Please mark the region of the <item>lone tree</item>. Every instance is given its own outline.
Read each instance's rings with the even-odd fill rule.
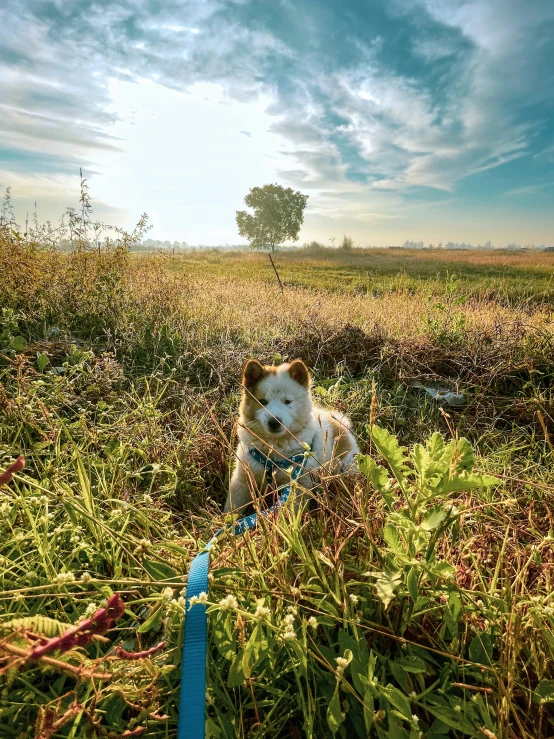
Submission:
[[[244,199],[246,205],[254,211],[253,215],[245,211],[236,211],[236,220],[240,235],[247,238],[252,248],[261,249],[270,247],[273,252],[276,246],[286,240],[292,240],[296,241],[303,221],[303,213],[309,196],[303,194],[290,188],[284,188],[276,184],[268,184],[262,187],[252,187]]]

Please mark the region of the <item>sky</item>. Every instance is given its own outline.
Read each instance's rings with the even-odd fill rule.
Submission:
[[[234,217],[250,187],[276,182],[309,195],[300,241],[339,242],[346,233],[359,245],[401,244],[405,241],[554,244],[554,4],[553,0],[174,0],[3,0],[0,9],[0,189],[9,188],[20,220],[37,205],[39,219],[57,220],[66,207],[78,204],[80,167],[90,186],[95,216],[114,225],[131,226],[144,211],[151,216],[151,238],[209,245],[241,243]]]

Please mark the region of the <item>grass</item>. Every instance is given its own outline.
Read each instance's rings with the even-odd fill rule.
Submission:
[[[175,737],[185,574],[193,555],[220,524],[232,455],[240,369],[245,358],[303,357],[314,371],[314,391],[322,404],[339,407],[350,415],[365,455],[356,480],[323,479],[315,510],[301,517],[287,511],[246,538],[223,537],[211,564],[207,729],[212,737],[500,737],[523,739],[554,736],[553,457],[554,323],[552,309],[552,255],[376,251],[279,253],[274,257],[286,289],[281,292],[265,255],[232,253],[149,257],[128,254],[135,236],[121,233],[101,252],[88,240],[86,214],[75,216],[75,252],[67,255],[37,246],[38,237],[19,235],[14,226],[0,230],[0,472],[22,453],[27,466],[0,488],[1,542],[0,720],[5,737]],[[116,592],[122,593],[126,613],[83,645],[52,651],[49,662],[28,655],[36,646],[95,613]],[[464,394],[464,406],[445,407],[416,385],[438,381]],[[131,660],[125,652],[148,653]]]

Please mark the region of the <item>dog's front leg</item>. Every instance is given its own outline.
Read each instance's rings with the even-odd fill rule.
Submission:
[[[252,503],[251,483],[247,474],[245,467],[245,463],[239,458],[237,461],[230,481],[229,492],[224,508],[224,512],[236,511]]]

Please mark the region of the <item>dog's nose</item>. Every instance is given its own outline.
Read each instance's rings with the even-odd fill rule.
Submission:
[[[281,425],[282,425],[280,420],[276,418],[270,418],[268,422],[268,426],[271,431],[274,432],[278,431],[281,427]]]

